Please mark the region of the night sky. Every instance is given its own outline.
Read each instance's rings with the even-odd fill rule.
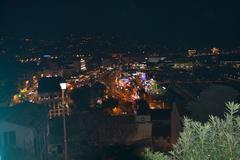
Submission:
[[[170,41],[188,43],[212,43],[228,45],[239,43],[240,37],[240,0],[161,0],[113,0],[109,1],[101,0],[71,1],[37,0],[28,1],[24,0],[1,0],[0,5],[0,17],[1,23],[0,27],[1,33],[14,34],[23,34],[28,33],[35,34],[48,35],[53,33],[58,34],[74,32],[79,33],[85,32],[94,33],[104,33],[113,34],[117,33],[131,37],[148,40]]]

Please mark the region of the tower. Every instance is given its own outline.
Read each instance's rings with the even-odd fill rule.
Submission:
[[[81,58],[80,63],[81,71],[86,71],[87,70],[86,65],[86,64],[85,60]]]

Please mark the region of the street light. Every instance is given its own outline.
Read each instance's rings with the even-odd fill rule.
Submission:
[[[65,98],[64,93],[67,87],[67,83],[63,82],[65,83],[60,83],[60,85],[62,92],[62,104],[66,105],[65,104]]]
[[[64,94],[67,87],[67,83],[60,83],[60,85],[62,92],[62,101],[63,117],[63,122],[64,138],[64,160],[67,160],[68,159],[68,155],[67,150],[68,152],[67,145],[67,137],[66,122],[66,112],[65,114],[66,110],[65,102],[65,98]]]

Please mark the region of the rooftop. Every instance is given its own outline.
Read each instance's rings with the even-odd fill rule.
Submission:
[[[43,124],[48,118],[48,109],[46,106],[30,103],[23,103],[16,105],[13,107],[0,108],[0,121],[7,121],[7,122],[16,124],[28,127],[32,127],[37,128]]]
[[[43,93],[47,93],[60,92],[61,90],[60,85],[59,85],[61,81],[61,77],[48,77],[50,78],[43,77],[45,78],[41,78],[38,82],[38,93],[43,94]]]

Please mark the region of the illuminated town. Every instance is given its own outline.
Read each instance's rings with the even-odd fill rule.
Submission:
[[[213,31],[209,29],[209,41],[201,38],[201,33],[196,35],[200,36],[190,40],[180,34],[172,35],[171,31],[163,27],[170,34],[164,36],[165,31],[159,32],[152,26],[154,34],[150,31],[146,32],[150,38],[140,31],[132,33],[135,29],[125,31],[121,25],[116,29],[123,30],[120,34],[113,30],[98,32],[98,27],[93,31],[79,33],[72,29],[68,29],[62,33],[56,26],[56,35],[51,34],[52,30],[45,34],[31,32],[15,31],[22,34],[7,34],[7,24],[0,34],[0,152],[0,160],[18,160],[16,156],[22,160],[123,160],[131,159],[146,160],[139,158],[146,147],[154,151],[161,152],[167,155],[172,151],[185,127],[184,122],[185,117],[189,117],[195,121],[206,122],[210,115],[224,117],[225,105],[228,101],[240,102],[240,41],[234,39],[234,44],[230,40],[223,45],[224,40],[214,39],[215,32],[211,35]],[[134,12],[139,4],[133,1],[131,5],[127,4]],[[91,24],[87,19],[99,20],[91,14],[82,22]],[[119,16],[127,15],[136,16],[132,12],[124,10]],[[141,26],[136,22],[131,22],[129,17],[126,24]],[[94,27],[79,23],[75,24],[81,30],[85,30],[79,26],[84,25],[88,28]],[[107,23],[103,27],[114,25],[115,19]],[[66,24],[74,27],[75,19]],[[38,22],[42,26],[47,25],[51,29],[51,24]],[[141,6],[151,13],[152,11],[145,5]],[[76,9],[71,3],[67,3],[71,9]],[[32,20],[28,23],[29,27],[36,22]],[[172,24],[167,20],[161,20],[168,25]],[[142,23],[153,23],[145,19]],[[169,40],[168,36],[172,39],[176,38],[176,42]],[[19,23],[4,21],[6,24]],[[63,13],[56,9],[52,10],[58,13]],[[34,8],[44,8],[40,5]],[[54,26],[63,23],[57,22]],[[146,14],[143,10],[139,13]],[[50,10],[45,10],[49,14]],[[191,32],[188,37],[192,37]],[[113,11],[109,12],[117,14]]]

